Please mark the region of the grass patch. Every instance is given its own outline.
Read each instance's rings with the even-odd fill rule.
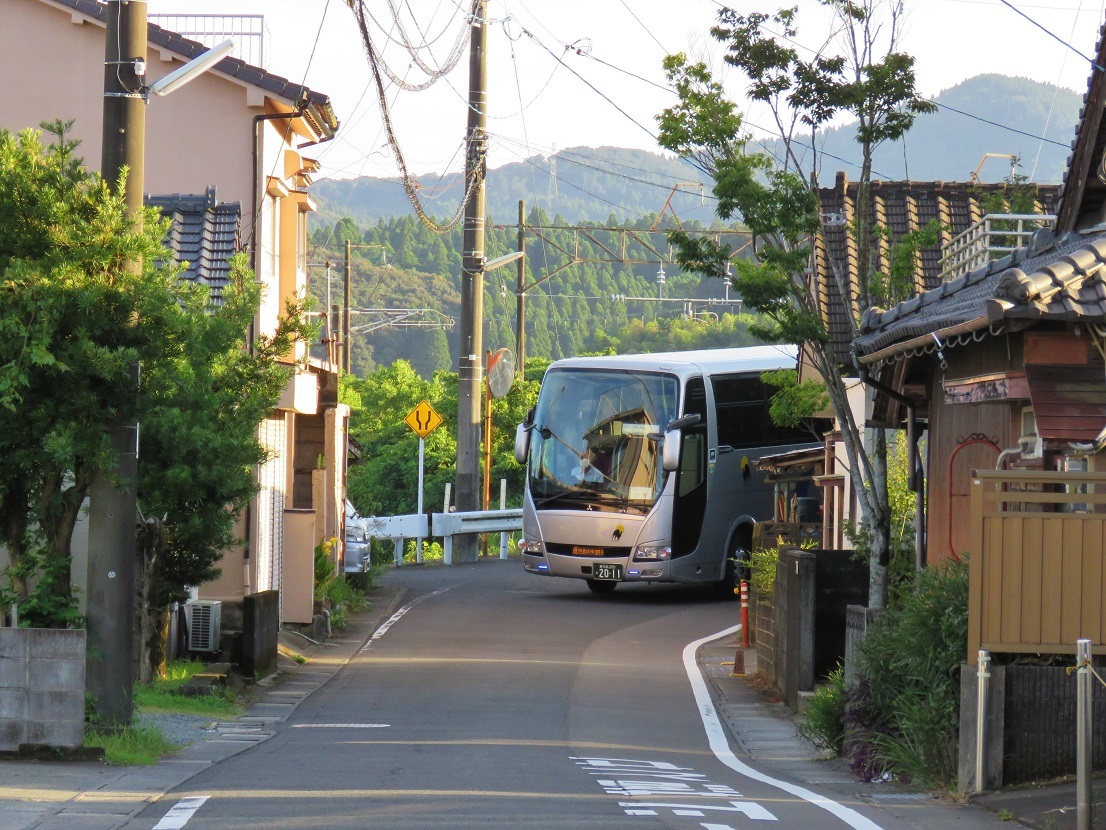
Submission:
[[[158,762],[162,756],[175,751],[180,747],[168,741],[157,728],[129,726],[118,730],[105,730],[90,726],[85,731],[84,744],[88,747],[101,747],[104,751],[105,760],[108,764],[123,766],[152,765]]]
[[[168,665],[165,677],[145,686],[137,686],[134,691],[134,704],[138,711],[150,713],[171,713],[219,717],[234,717],[241,713],[242,707],[237,704],[230,690],[223,689],[211,694],[199,696],[187,696],[180,694],[180,689],[186,682],[205,668],[203,663],[196,661],[176,661]]]

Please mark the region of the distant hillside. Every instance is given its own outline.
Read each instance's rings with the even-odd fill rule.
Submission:
[[[1041,183],[1061,182],[1082,99],[1078,93],[1029,79],[983,74],[944,91],[934,100],[943,106],[936,113],[919,117],[903,143],[878,147],[874,161],[877,178],[954,181],[967,181],[987,154],[1015,154],[1022,160],[1019,172]],[[707,183],[704,174],[688,163],[659,153],[628,149],[578,147],[560,151],[550,158],[539,156],[488,171],[487,211],[496,223],[515,223],[519,199],[550,217],[561,216],[568,223],[636,220],[661,213],[670,195],[677,216],[711,223],[710,201],[704,206],[699,190],[688,185],[672,193],[676,184]],[[312,219],[312,227],[331,227],[345,215],[364,228],[382,218],[409,215],[413,212],[398,179],[365,178],[321,181],[310,189],[320,209]],[[822,159],[821,182],[830,183],[839,169],[855,179],[859,174],[853,128],[847,125],[817,136]],[[433,216],[451,217],[461,193],[459,176],[451,175],[439,180],[433,176],[419,177],[424,206]],[[992,158],[979,173],[984,182],[1000,181],[1010,173],[1009,161]]]
[[[1074,91],[1027,79],[992,74],[973,77],[941,93],[933,100],[941,106],[936,113],[920,116],[903,141],[878,147],[872,160],[876,178],[891,180],[912,179],[916,181],[967,181],[988,153],[1017,155],[1021,161],[1018,172],[1040,183],[1061,183],[1078,119],[1082,96]],[[820,181],[830,185],[837,170],[844,170],[852,181],[859,177],[859,154],[854,140],[855,128],[848,125],[819,135],[817,145],[823,154]],[[1004,159],[989,159],[978,175],[983,182],[1000,182],[1010,174],[1010,162]]]
[[[606,222],[609,218],[622,222],[661,212],[677,183],[706,183],[708,177],[688,163],[670,156],[634,149],[577,147],[560,151],[553,157],[538,156],[490,170],[487,179],[487,213],[498,223],[516,223],[519,199],[543,211],[551,218],[559,215],[571,223],[579,221]],[[399,179],[362,178],[349,180],[325,180],[312,186],[311,192],[320,207],[314,221],[329,227],[345,215],[364,227],[381,219],[413,212]],[[436,176],[419,176],[420,196],[427,212],[440,219],[452,216],[462,192],[460,175],[452,174],[439,180]],[[673,196],[673,207],[681,217],[698,208],[696,218],[709,224],[712,214],[704,209],[700,188],[684,187]]]

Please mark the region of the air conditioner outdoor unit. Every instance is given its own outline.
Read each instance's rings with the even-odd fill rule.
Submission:
[[[211,652],[218,651],[220,647],[221,619],[221,601],[203,601],[197,600],[187,604],[189,625],[188,634],[188,651]]]
[[[1042,442],[1039,436],[1030,432],[1029,434],[1023,434],[1019,439],[1019,445],[1021,449],[1021,458],[1026,459],[1041,458],[1043,454]]]

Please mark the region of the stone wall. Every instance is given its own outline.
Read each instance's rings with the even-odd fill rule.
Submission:
[[[22,749],[43,747],[74,749],[83,747],[85,705],[85,668],[86,632],[82,630],[0,628],[0,751],[14,752]]]

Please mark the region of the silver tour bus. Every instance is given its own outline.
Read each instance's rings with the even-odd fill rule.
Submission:
[[[768,414],[770,392],[759,378],[762,371],[796,367],[795,346],[764,346],[760,347],[562,359],[551,364],[543,378],[538,401],[516,433],[515,455],[527,467],[523,517],[522,562],[528,573],[582,579],[597,593],[611,592],[620,582],[715,583],[730,596],[750,552],[754,522],[772,518],[773,489],[750,464],[758,457],[817,444],[810,430],[775,427]]]

